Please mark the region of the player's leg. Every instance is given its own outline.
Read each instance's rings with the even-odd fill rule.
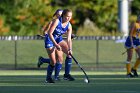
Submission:
[[[65,80],[74,81],[75,79],[71,76],[70,71],[71,71],[72,59],[71,57],[67,56],[65,60],[65,71],[64,78]]]
[[[62,50],[67,56],[66,55],[65,64],[65,70],[64,79],[67,80],[71,81],[76,80],[71,76],[70,71],[71,71],[72,59],[70,55],[68,54],[67,54],[68,48],[67,42],[65,41],[61,42],[60,44],[62,48]]]
[[[48,48],[47,51],[49,57],[51,61],[49,65],[48,66],[47,71],[46,82],[49,83],[54,83],[53,78],[52,80],[52,75],[54,68],[55,64],[56,64],[55,51],[55,47],[51,48]]]
[[[50,64],[50,59],[49,58],[45,58],[41,56],[39,56],[37,66],[39,69],[40,67],[43,63],[47,63]]]
[[[133,49],[127,49],[127,56],[126,67],[127,73],[127,77],[133,77],[133,75],[131,73],[131,62],[133,51]]]
[[[39,56],[37,66],[39,69],[40,67],[43,63],[47,63],[50,64],[50,59],[49,58],[45,58],[41,56]]]
[[[135,63],[133,69],[132,67],[131,71],[134,75],[135,77],[139,77],[138,76],[137,70],[140,63],[140,48],[137,48],[136,51],[138,55],[138,57]]]
[[[62,67],[63,57],[63,52],[61,51],[56,50],[57,61],[55,65],[55,70],[54,79],[56,80],[60,80],[59,75],[60,71]]]
[[[126,39],[125,46],[127,50],[127,55],[126,64],[127,76],[127,77],[131,77],[130,78],[134,76],[132,75],[131,70],[131,63],[133,51],[133,46],[132,46],[130,37],[129,37]]]

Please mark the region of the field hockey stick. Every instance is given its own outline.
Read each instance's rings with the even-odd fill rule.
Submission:
[[[71,39],[73,40],[77,38],[78,37],[74,34],[71,34]]]
[[[123,52],[122,53],[123,56],[127,51],[127,50]]]
[[[78,37],[73,34],[71,36],[72,41],[73,40],[77,38]],[[40,34],[36,35],[37,36],[42,38],[46,38],[45,37],[44,35],[38,35]],[[63,39],[67,39],[67,37],[63,37]]]
[[[46,36],[42,35],[38,35],[40,34],[36,35],[36,36],[44,38]]]
[[[70,55],[75,62],[78,66],[83,72],[85,76],[84,82],[85,81],[87,83],[89,83],[89,79],[86,73],[82,67],[79,63],[70,52]]]
[[[127,50],[123,52],[122,53],[123,56],[127,51]],[[134,47],[133,47],[129,49],[134,49]]]
[[[74,34],[71,34],[71,39],[73,40],[77,38],[78,37]],[[67,39],[66,35],[65,37],[64,35],[63,39]]]

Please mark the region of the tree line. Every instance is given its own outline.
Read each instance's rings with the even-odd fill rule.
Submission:
[[[109,33],[106,35],[113,35],[118,32],[118,0],[0,0],[0,35],[18,35],[22,36],[25,35],[35,35],[40,33],[40,29],[45,23],[49,22],[52,18],[52,16],[56,9],[63,9],[68,8],[72,9],[73,13],[73,17],[71,21],[73,25],[73,33],[77,34],[78,35],[105,35],[105,33]],[[140,2],[139,0],[133,0],[131,4],[130,21],[130,22],[135,20],[136,19],[136,15],[139,14],[140,6],[139,8]],[[86,23],[86,19],[88,19],[89,20],[91,25],[88,25],[88,22]],[[89,27],[85,27],[85,23],[87,26]],[[92,29],[89,28],[94,28]]]

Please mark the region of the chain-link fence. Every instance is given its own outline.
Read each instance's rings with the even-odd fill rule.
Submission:
[[[77,37],[77,39],[73,40],[73,54],[74,56],[81,65],[84,66],[85,69],[92,70],[98,69],[99,70],[104,69],[108,70],[121,69],[119,68],[124,69],[125,67],[126,54],[122,55],[122,51],[123,53],[125,50],[123,43],[123,37],[98,37],[91,36],[87,37]],[[38,37],[34,36],[27,36],[23,37],[13,36],[14,37],[10,36],[4,37],[0,37],[1,41],[0,42],[0,69],[37,69],[37,67],[38,57],[41,56],[48,58],[47,52],[46,51],[44,47],[44,43],[43,38]],[[45,70],[48,64],[44,64],[40,67]],[[77,67],[73,61],[73,68],[75,68],[76,70]],[[133,59],[133,63],[134,62],[136,57],[134,55]],[[119,42],[116,41],[119,40]]]

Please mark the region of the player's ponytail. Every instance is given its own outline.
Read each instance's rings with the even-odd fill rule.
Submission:
[[[57,15],[56,14],[60,11],[64,11],[61,9],[57,9],[55,13],[54,12],[53,17]]]

